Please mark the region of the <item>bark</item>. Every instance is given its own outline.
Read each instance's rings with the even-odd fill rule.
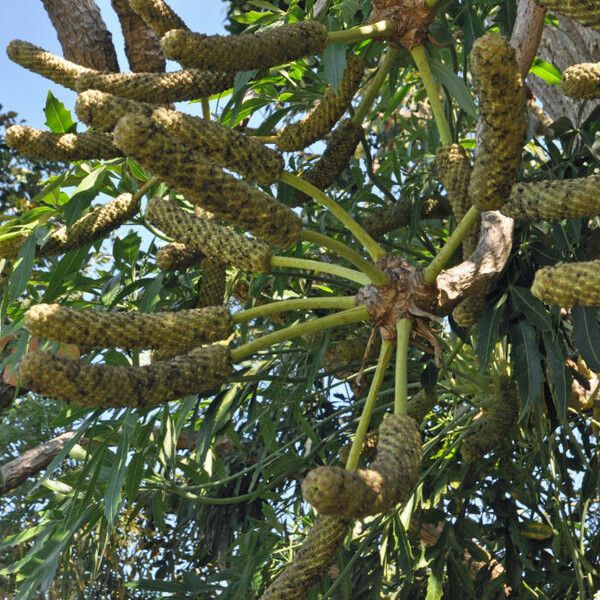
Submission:
[[[560,27],[545,27],[542,37],[538,54],[545,61],[553,64],[562,71],[567,67],[581,62],[600,62],[600,32],[582,26],[564,17],[559,16]],[[529,75],[527,82],[530,88],[542,105],[547,115],[554,121],[565,115],[572,123],[577,124],[588,116],[597,105],[597,101],[588,101],[572,99],[564,95],[559,86],[551,85],[534,75]]]
[[[112,6],[119,19],[125,41],[125,52],[127,56],[130,68],[134,72],[165,72],[165,59],[160,47],[160,39],[157,33],[148,26],[141,17],[136,14],[130,7],[128,0],[111,0]]]
[[[522,76],[527,75],[536,56],[544,28],[546,9],[540,6],[533,0],[519,0],[517,10],[517,14],[511,38],[511,44],[515,50],[517,60]]]
[[[80,65],[102,71],[119,71],[117,58],[111,35],[103,20],[99,9],[93,0],[42,0],[45,8],[57,33],[65,58]]]

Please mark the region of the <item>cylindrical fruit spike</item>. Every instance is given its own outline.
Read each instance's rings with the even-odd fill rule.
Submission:
[[[436,154],[436,164],[438,175],[447,192],[451,208],[454,216],[457,221],[461,220],[471,206],[471,202],[468,194],[472,168],[464,150],[459,144],[451,144],[439,147]]]
[[[311,530],[291,562],[287,565],[283,571],[261,596],[260,600],[305,600],[311,588],[320,581],[334,561],[341,545],[351,525],[351,521],[327,516],[318,516],[315,520]]]
[[[504,375],[497,378],[495,384],[492,407],[487,410],[475,421],[473,431],[462,441],[461,452],[463,459],[467,462],[471,462],[483,457],[487,453],[495,450],[505,444],[518,418],[519,410],[519,399],[516,386],[510,377]]]
[[[114,131],[115,143],[127,154],[135,158],[167,183],[183,193],[188,200],[212,212],[217,216],[250,231],[258,237],[281,247],[289,247],[299,240],[302,225],[299,217],[288,207],[246,183],[225,173],[215,165],[203,158],[188,145],[182,144],[147,117],[137,114],[122,117]]]
[[[516,61],[514,50],[506,39],[496,34],[487,34],[476,40],[471,53],[472,72],[480,102],[480,114],[477,139],[477,151],[469,188],[469,195],[473,204],[482,211],[497,210],[507,201],[521,162],[522,152],[527,126],[526,100],[522,80]]]
[[[59,161],[67,161],[101,159],[109,159],[122,156],[122,152],[112,143],[112,137],[104,133],[89,132],[78,134],[73,133],[63,134],[57,134],[15,124],[6,130],[6,141],[8,145],[16,150],[21,154],[29,157]]]
[[[321,23],[314,21],[306,21],[271,28],[248,34],[223,36],[219,35],[204,35],[180,29],[167,32],[161,40],[161,46],[165,55],[186,67],[235,72],[272,67],[308,56],[319,54],[324,50],[327,40],[327,30]]]
[[[600,98],[600,63],[584,63],[577,64],[567,68],[563,73],[561,87],[564,94],[571,97],[579,99],[589,99]]]
[[[224,300],[226,284],[227,266],[222,261],[207,257],[201,262],[202,274],[198,284],[198,294],[197,307],[219,306],[223,304]]]
[[[352,120],[348,119],[341,122],[334,131],[324,153],[314,166],[303,173],[302,178],[309,182],[318,188],[324,190],[335,182],[354,155],[357,146],[363,134],[362,126],[353,124]],[[297,193],[297,198],[299,202],[305,201],[307,197]]]
[[[220,225],[213,221],[201,219],[179,207],[175,203],[157,198],[152,198],[148,204],[146,216],[151,223],[166,233],[176,241],[184,243],[189,250],[201,252],[206,256],[251,272],[265,272],[270,269],[271,249],[267,244],[251,239],[239,234],[231,228]]]
[[[151,98],[154,103],[161,104],[192,100],[222,92],[234,86],[234,77],[232,73],[213,72],[194,70],[180,70],[166,73],[115,73],[89,72],[81,75],[76,82],[76,89],[80,92],[93,89],[106,92],[134,100],[143,101]]]
[[[105,205],[98,206],[76,221],[70,227],[62,226],[52,231],[43,246],[36,251],[36,256],[41,257],[55,256],[91,243],[103,237],[121,225],[138,212],[140,203],[131,194],[125,193]],[[9,259],[15,258],[20,247],[27,237],[24,233],[21,237],[10,238],[12,242],[5,245],[0,245],[0,257]]]
[[[20,249],[31,232],[28,233],[22,232],[2,240],[0,240],[0,259],[4,259],[8,260],[16,258]]]
[[[233,332],[233,321],[229,311],[223,307],[199,308],[174,312],[144,313],[88,310],[61,306],[57,304],[39,304],[29,309],[25,315],[25,325],[33,335],[56,341],[74,344],[87,349],[97,349],[118,347],[129,350],[167,347],[173,349],[173,355],[182,354],[201,345],[225,339]]]
[[[532,294],[543,302],[555,304],[567,308],[575,306],[584,306],[593,307],[600,306],[600,260],[594,261],[569,263],[551,267],[545,267],[537,271],[531,289]]]
[[[229,347],[220,345],[213,345],[195,349],[189,353],[170,360],[143,366],[114,366],[102,364],[91,364],[87,362],[41,352],[27,354],[19,366],[19,383],[23,387],[49,397],[83,406],[98,408],[121,407],[150,408],[188,395],[215,390],[230,376],[232,369]]]
[[[161,247],[156,254],[156,263],[160,270],[168,272],[171,271],[184,270],[193,265],[199,265],[204,256],[201,252],[191,250],[184,243],[174,242]]]
[[[514,184],[508,202],[502,207],[501,212],[506,215],[516,219],[547,220],[600,215],[600,199],[598,192],[600,185],[600,178],[597,174],[588,177],[563,180],[554,180]]]
[[[479,291],[461,301],[453,310],[452,315],[457,324],[465,328],[469,328],[477,323],[485,307],[486,295],[486,291]]]
[[[142,102],[137,102],[102,92],[92,90],[80,94],[76,104],[77,114],[82,120],[97,129],[112,130],[120,118],[130,113],[137,113],[151,119],[153,123],[175,138],[180,143],[188,146],[189,152],[197,152],[221,166],[231,169],[252,180],[262,183],[274,183],[282,173],[284,165],[282,157],[278,153],[259,142],[238,132],[214,122],[173,110]]]
[[[421,440],[418,426],[415,420],[405,415],[388,415],[380,425],[377,456],[370,468],[351,471],[339,467],[325,466],[314,469],[306,477],[302,486],[304,499],[310,503],[319,513],[340,518],[359,518],[389,511],[397,504],[407,499],[418,479],[422,460]]]
[[[173,29],[188,29],[183,20],[162,0],[129,0],[130,7],[154,30],[161,36]]]
[[[10,59],[21,66],[42,76],[56,83],[71,89],[75,89],[77,79],[82,74],[95,71],[66,60],[41,48],[27,42],[19,40],[15,40],[10,42],[7,48],[7,53]]]
[[[337,91],[328,86],[323,97],[312,111],[301,121],[286,127],[279,133],[276,141],[279,149],[285,151],[300,150],[322,138],[328,134],[347,109],[360,84],[364,71],[365,66],[363,60],[352,54],[348,57],[345,71]]]
[[[551,10],[564,15],[586,26],[592,27],[596,29],[600,28],[600,0],[536,0],[539,4],[546,7]]]

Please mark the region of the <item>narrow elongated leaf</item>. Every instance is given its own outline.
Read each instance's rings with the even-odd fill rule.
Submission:
[[[559,85],[561,81],[562,77],[561,71],[554,65],[543,60],[538,57],[536,57],[533,62],[530,72],[544,80],[547,83],[554,85]]]
[[[592,307],[575,307],[572,312],[573,330],[573,343],[591,370],[595,371],[600,371],[600,329],[597,316],[597,309]]]
[[[346,47],[342,44],[328,44],[324,51],[322,56],[324,68],[324,75],[327,82],[331,85],[334,90],[338,90],[346,64]]]
[[[448,65],[442,63],[435,59],[431,59],[431,69],[434,76],[448,91],[450,95],[454,98],[464,112],[471,116],[475,116],[477,112],[476,106],[470,93],[463,79],[456,74]]]
[[[522,406],[522,412],[526,412],[539,398],[544,377],[536,332],[526,320],[520,320],[510,328],[512,347],[512,361],[515,366],[514,370]]]
[[[476,350],[479,360],[479,367],[481,372],[486,370],[492,350],[499,338],[499,330],[500,324],[503,319],[505,310],[505,302],[502,302],[492,310],[485,312],[479,321],[477,326],[478,334],[476,346]]]
[[[529,323],[541,331],[549,331],[553,328],[550,314],[541,302],[533,296],[528,288],[519,286],[511,287],[511,298],[515,306],[525,317]]]
[[[32,272],[35,258],[36,242],[35,235],[30,235],[19,250],[14,269],[10,277],[7,295],[7,303],[9,304],[16,300],[26,288]]]
[[[573,375],[565,363],[566,357],[564,347],[559,341],[556,332],[551,332],[543,336],[543,340],[546,352],[546,371],[552,390],[552,394],[559,418],[565,419],[568,404],[571,396],[571,387],[573,379]]]

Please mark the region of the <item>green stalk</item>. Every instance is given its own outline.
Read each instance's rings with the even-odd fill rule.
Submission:
[[[429,99],[432,111],[439,133],[442,145],[448,145],[452,143],[452,134],[441,102],[439,89],[433,78],[425,49],[423,45],[419,45],[411,50],[411,54],[418,69]]]
[[[385,252],[381,247],[341,206],[331,199],[322,191],[310,183],[291,173],[286,172],[280,177],[280,181],[310,196],[317,202],[329,210],[354,236],[363,246],[368,252],[372,259],[376,261],[384,256]]]
[[[270,316],[289,311],[300,310],[327,309],[333,309],[344,310],[352,308],[356,305],[356,300],[355,296],[346,296],[344,297],[308,298],[299,298],[277,301],[267,304],[242,311],[233,315],[233,322],[236,324],[249,321],[256,318]]]
[[[360,306],[351,309],[342,311],[328,316],[308,321],[270,333],[232,350],[231,357],[233,363],[238,363],[261,351],[281,342],[304,336],[324,330],[371,319],[367,306]]]
[[[315,260],[304,259],[300,258],[283,256],[273,256],[271,259],[271,267],[277,267],[292,268],[308,270],[318,273],[328,273],[357,283],[361,285],[368,285],[371,281],[367,275],[358,271],[334,264],[327,263]]]
[[[353,264],[361,271],[367,275],[373,284],[378,285],[384,285],[388,278],[386,274],[375,265],[365,259],[355,251],[343,243],[331,237],[311,230],[303,229],[301,235],[301,240],[312,242],[330,250],[338,254]]]
[[[376,74],[372,79],[351,121],[356,125],[360,125],[363,121],[371,109],[380,89],[400,52],[399,48],[389,47],[384,57],[379,64]]]
[[[354,27],[347,30],[328,32],[327,37],[328,43],[335,43],[350,44],[382,35],[386,33],[391,33],[395,27],[393,21],[387,20],[383,20],[372,24]]]
[[[470,231],[480,217],[480,212],[476,207],[472,206],[468,211],[452,233],[443,247],[424,271],[424,279],[427,284],[434,284],[439,273],[443,270],[460,246],[464,238]]]
[[[395,377],[395,388],[394,415],[403,415],[407,413],[408,391],[408,352],[411,332],[413,324],[411,318],[402,318],[397,323],[397,343],[396,354]]]
[[[206,120],[210,121],[211,119],[211,115],[209,98],[204,96],[201,100],[202,112],[203,118]]]
[[[393,342],[384,339],[381,349],[376,370],[368,394],[356,431],[346,463],[346,469],[353,470],[357,468],[363,444],[367,433],[371,418],[384,377],[388,365],[391,359],[394,348]]]
[[[133,196],[133,200],[140,200],[146,193],[149,189],[161,181],[158,177],[152,177],[146,182],[137,190]]]

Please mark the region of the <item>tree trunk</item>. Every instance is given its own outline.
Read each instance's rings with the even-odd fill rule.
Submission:
[[[590,28],[586,28],[564,17],[559,16],[560,23],[559,27],[546,26],[542,36],[538,56],[547,62],[552,63],[562,71],[567,67],[580,62],[600,62],[600,33]],[[585,101],[572,99],[564,95],[559,86],[549,84],[534,75],[530,75],[527,80],[529,87],[542,104],[545,112],[553,121],[564,115],[570,119],[572,123],[576,124],[585,119],[597,105],[597,101]]]
[[[65,58],[80,65],[102,71],[119,71],[116,53],[112,41],[112,37],[103,20],[99,9],[93,0],[42,0],[45,8],[56,31]]]
[[[128,0],[111,0],[112,6],[118,16],[121,26],[125,41],[125,50],[131,70],[135,72],[165,72],[165,60],[160,47],[160,39],[157,33],[153,30],[130,8]]]

